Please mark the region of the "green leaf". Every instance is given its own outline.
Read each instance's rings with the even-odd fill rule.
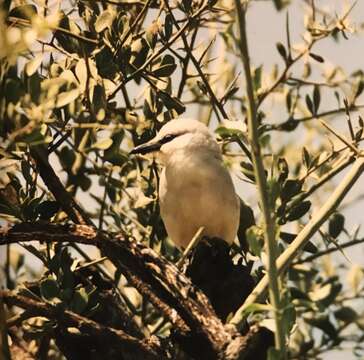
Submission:
[[[76,291],[75,292],[70,305],[71,310],[79,314],[83,313],[86,308],[87,308],[88,302],[88,295],[84,287],[83,287]]]
[[[114,16],[113,15],[110,10],[105,10],[98,16],[96,21],[95,24],[95,31],[99,33],[106,29],[110,27],[113,21]]]
[[[262,249],[264,245],[264,241],[262,232],[260,228],[256,226],[251,226],[246,232],[246,236],[249,246],[250,251],[256,256],[260,256]]]
[[[311,157],[307,149],[305,148],[307,147],[303,147],[302,152],[302,157],[303,163],[306,168],[306,169],[310,169],[311,163]]]
[[[170,36],[171,37],[173,29],[173,19],[171,14],[169,13],[165,16],[164,29],[164,34],[165,40],[169,40]]]
[[[154,69],[152,72],[155,77],[169,77],[175,70],[177,66],[175,63],[174,57],[171,57],[173,56],[166,54],[163,58],[161,63],[158,68]]]
[[[301,180],[289,179],[284,182],[280,196],[283,202],[287,202],[296,195],[301,192],[303,183]]]
[[[276,47],[280,55],[281,55],[285,62],[287,61],[287,52],[284,45],[280,42],[279,41],[276,45]]]
[[[22,160],[21,163],[21,168],[22,174],[24,178],[28,184],[32,184],[33,183],[33,179],[31,175],[31,171],[30,162],[25,160]]]
[[[306,104],[308,109],[312,115],[315,115],[315,109],[312,101],[309,95],[307,93],[305,98]]]
[[[293,305],[291,304],[289,305],[284,307],[283,311],[282,322],[282,326],[286,335],[290,335],[289,334],[293,327],[296,321],[296,311]]]
[[[355,98],[359,97],[362,93],[364,89],[364,80],[362,79],[361,79],[358,84],[357,87],[355,94],[354,98],[355,96]]]
[[[315,115],[318,112],[321,100],[320,89],[318,85],[316,85],[314,86],[313,95],[313,104]]]
[[[30,76],[34,74],[37,70],[41,64],[43,59],[43,54],[41,53],[36,56],[26,64],[24,70],[27,76]]]
[[[246,128],[245,124],[241,121],[223,120],[221,124],[215,131],[218,135],[223,138],[227,138],[231,137],[235,135],[239,136],[246,133]]]
[[[277,10],[279,11],[281,10],[290,3],[290,0],[273,0],[273,2]]]
[[[105,150],[109,148],[112,145],[113,141],[111,138],[106,138],[99,141],[94,144],[93,144],[92,148],[95,148],[101,150]]]
[[[159,92],[158,95],[163,102],[164,106],[169,110],[176,110],[177,114],[181,114],[185,111],[185,107],[181,101],[177,98],[172,96],[165,92]]]
[[[277,166],[279,174],[278,181],[280,183],[284,182],[287,178],[289,173],[289,169],[288,164],[285,158],[279,158],[278,161]]]
[[[81,53],[81,48],[80,44],[78,40],[65,34],[60,31],[56,31],[54,34],[60,46],[68,52],[71,53]],[[79,26],[68,17],[63,14],[64,15],[60,21],[59,26],[61,28],[69,30],[74,33],[78,34],[81,32]]]
[[[340,283],[334,282],[337,279],[334,277],[330,279],[331,282],[323,285],[322,287],[311,293],[310,292],[310,297],[312,301],[319,302],[322,306],[326,307],[332,304],[340,292],[342,288],[342,286]]]
[[[103,121],[105,118],[106,114],[105,110],[107,107],[107,103],[105,91],[104,87],[100,85],[96,85],[94,88],[92,100],[92,104],[91,105],[96,116],[96,120],[99,121]]]
[[[320,63],[323,63],[325,61],[323,57],[321,56],[310,52],[309,55],[309,56],[315,60]]]
[[[183,11],[188,14],[189,13],[191,12],[192,8],[191,3],[192,5],[192,0],[182,0]]]
[[[291,287],[289,288],[290,294],[292,299],[301,299],[308,300],[309,298],[306,292],[304,292],[299,289],[295,287]]]
[[[120,149],[121,142],[124,137],[124,132],[120,130],[112,134],[111,138],[113,141],[112,145],[107,149],[104,152],[104,160],[108,161],[114,165],[118,165],[120,166],[126,161],[128,161],[128,159],[123,153]]]
[[[338,237],[344,228],[345,221],[345,217],[341,214],[339,213],[335,213],[330,217],[329,224],[329,235],[334,239]]]
[[[309,201],[304,201],[300,203],[299,203],[292,208],[290,210],[287,216],[287,220],[290,221],[294,221],[299,219],[305,215],[309,210],[311,206],[311,202]]]
[[[31,18],[37,15],[37,10],[36,6],[32,5],[21,5],[23,6],[18,6],[14,8],[9,12],[8,16],[11,17],[15,17],[28,20],[29,20],[33,19]]]
[[[336,339],[338,334],[337,335],[337,331],[334,326],[330,321],[327,315],[322,315],[324,316],[317,316],[314,318],[308,319],[310,318],[305,318],[305,321],[309,324],[320,329],[325,333],[332,339]]]
[[[77,99],[80,94],[80,92],[78,88],[76,88],[71,90],[70,90],[59,94],[56,99],[56,108],[60,108],[65,106]]]
[[[137,69],[142,66],[145,62],[147,58],[150,48],[147,42],[144,38],[141,38],[134,41],[133,42],[131,46],[131,54],[130,61],[134,66]]]
[[[323,300],[327,298],[330,294],[332,290],[332,284],[330,283],[327,284],[317,289],[309,294],[311,300],[315,302]]]
[[[334,312],[334,314],[337,319],[342,321],[346,323],[350,323],[355,321],[358,317],[358,315],[355,310],[350,307],[345,306],[340,308]]]
[[[280,237],[284,242],[289,244],[293,242],[297,235],[286,232],[280,231],[279,237],[280,235]],[[310,253],[317,253],[318,249],[317,248],[312,242],[308,242],[304,247],[303,250]]]
[[[254,182],[255,182],[255,178],[253,165],[251,163],[245,162],[241,162],[240,164],[242,171],[243,174],[249,179]]]
[[[254,91],[256,92],[261,88],[261,84],[262,76],[263,65],[261,65],[255,69],[254,70],[252,75],[253,85]]]
[[[49,301],[59,296],[59,287],[57,282],[53,277],[49,276],[48,278],[42,280],[40,284],[40,290],[41,296],[45,299]]]

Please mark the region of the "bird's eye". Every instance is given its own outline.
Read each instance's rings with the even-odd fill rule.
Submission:
[[[162,144],[164,144],[169,142],[174,139],[174,138],[178,136],[179,135],[173,134],[169,134],[165,136],[160,140],[161,145]]]

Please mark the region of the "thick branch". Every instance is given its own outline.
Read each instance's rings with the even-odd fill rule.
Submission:
[[[36,164],[37,169],[42,179],[48,188],[62,207],[62,208],[75,223],[92,225],[88,217],[81,208],[75,201],[72,197],[65,189],[58,177],[49,163],[48,158],[48,154],[47,150],[43,147],[39,146],[32,149],[31,154]]]
[[[124,240],[120,237],[112,239],[88,226],[82,225],[72,225],[38,224],[23,223],[15,226],[7,232],[0,233],[0,245],[10,243],[35,240],[48,242],[79,243],[97,246],[124,274],[134,286],[156,306],[171,322],[179,334],[181,341],[186,342],[186,337],[195,339],[201,346],[186,350],[194,351],[196,355],[202,356],[202,352],[207,353],[211,359],[216,358],[217,355],[231,339],[230,333],[226,331],[223,325],[214,312],[206,296],[192,285],[190,281],[172,264],[168,262],[152,250],[141,244]]]
[[[0,292],[0,297],[8,304],[20,307],[31,312],[33,316],[43,316],[49,319],[53,319],[66,326],[71,326],[76,327],[83,333],[93,336],[100,343],[103,341],[112,342],[118,348],[131,354],[142,356],[146,359],[165,359],[166,357],[161,350],[155,337],[154,342],[150,339],[146,340],[141,340],[129,335],[121,330],[104,326],[94,321],[68,310],[64,310],[63,308],[40,302],[24,296],[18,295],[10,291],[5,290]]]
[[[143,245],[128,241],[119,237],[113,239],[89,226],[83,225],[62,225],[34,223],[25,223],[16,225],[9,230],[0,232],[0,245],[19,242],[34,241],[72,243],[79,243],[97,246],[124,274],[134,286],[160,310],[163,314],[174,326],[176,336],[174,337],[185,351],[195,358],[222,359],[234,360],[244,358],[248,353],[252,354],[255,347],[265,351],[270,346],[269,342],[260,343],[261,333],[249,333],[249,339],[239,334],[233,326],[225,327],[215,314],[206,296],[192,284],[188,278],[173,265],[149,248]]]

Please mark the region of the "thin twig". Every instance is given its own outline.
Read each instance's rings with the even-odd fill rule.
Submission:
[[[356,155],[360,155],[360,152],[358,148],[356,147],[341,135],[327,124],[324,120],[320,120],[320,123],[328,130],[334,135],[342,142],[352,150]]]
[[[306,257],[302,259],[300,259],[292,263],[292,267],[293,266],[304,263],[312,263],[312,261],[316,259],[334,252],[339,251],[342,249],[364,243],[364,239],[355,239],[357,240],[352,240],[339,245],[341,246],[339,247],[335,246],[316,253]]]
[[[85,37],[85,36],[77,34],[67,29],[61,27],[55,26],[50,26],[50,29],[54,31],[58,31],[83,42],[94,45],[98,45],[99,41]],[[25,19],[20,18],[12,16],[8,18],[9,21],[13,23],[13,25],[20,24],[24,26],[31,26],[31,22]]]
[[[177,268],[181,268],[186,258],[192,250],[197,244],[201,238],[201,237],[205,227],[201,226],[193,237],[191,241],[189,243],[187,247],[183,253],[181,257],[176,264]]]

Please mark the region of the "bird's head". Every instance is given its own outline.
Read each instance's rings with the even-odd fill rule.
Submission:
[[[163,126],[155,137],[146,143],[138,146],[133,149],[129,154],[144,154],[156,152],[160,155],[163,162],[167,161],[169,157],[179,151],[206,152],[211,152],[215,155],[220,155],[220,150],[218,145],[206,126],[202,123],[196,120],[190,119],[176,119],[170,121],[165,125]]]

